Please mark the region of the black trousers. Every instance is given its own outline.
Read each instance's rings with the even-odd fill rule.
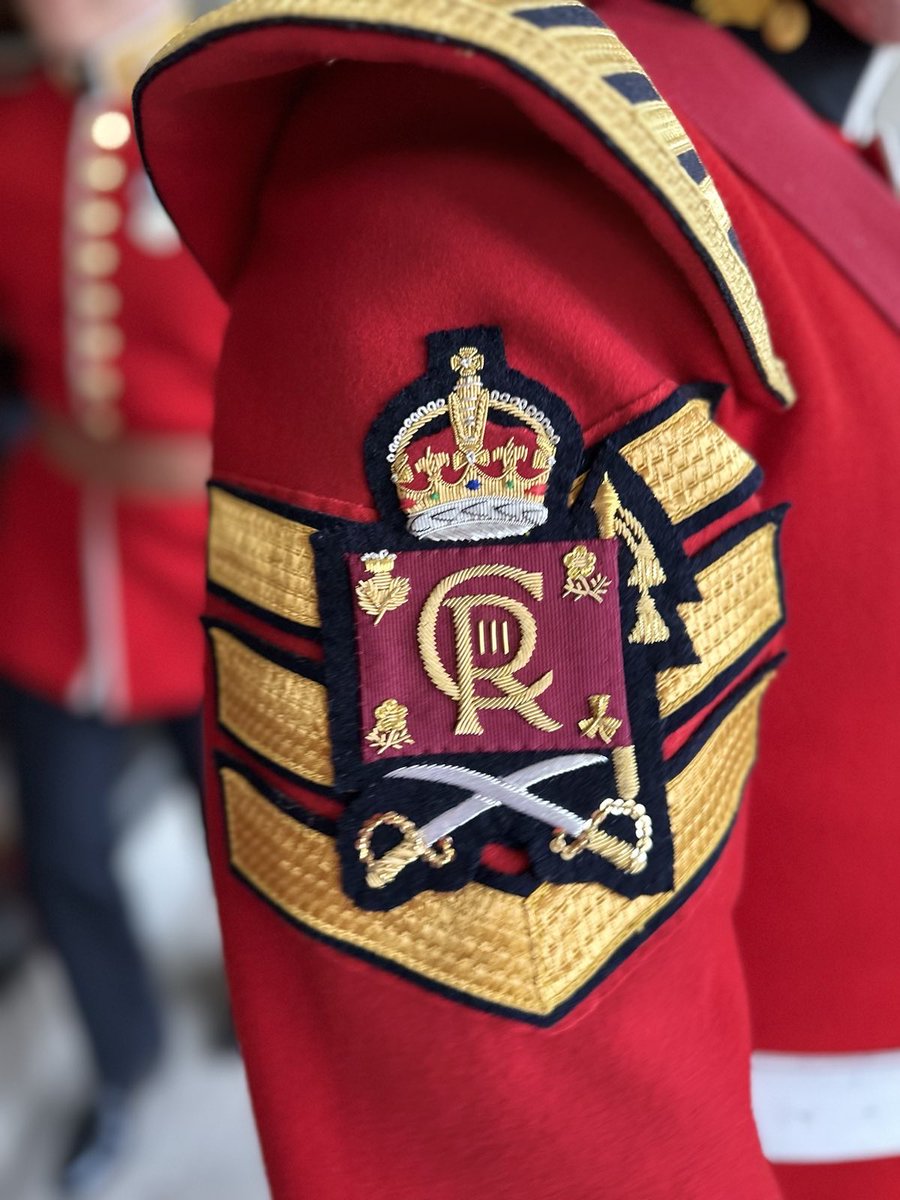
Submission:
[[[112,790],[124,764],[135,726],[109,724],[97,718],[75,715],[24,690],[6,685],[4,697],[8,727],[21,798],[23,842],[28,885],[48,938],[61,958],[85,1024],[101,1082],[128,1088],[140,1079],[156,1058],[161,1044],[161,1018],[154,991],[129,921],[126,905],[112,866],[116,830],[111,803]],[[201,789],[200,717],[196,713],[163,721],[160,728],[176,750],[186,773]]]

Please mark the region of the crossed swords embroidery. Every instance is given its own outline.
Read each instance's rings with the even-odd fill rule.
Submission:
[[[451,785],[470,792],[469,798],[451,807],[418,829],[410,819],[396,813],[379,814],[364,823],[356,843],[360,859],[366,865],[366,880],[370,887],[381,888],[393,882],[404,868],[420,859],[435,867],[446,866],[455,856],[452,833],[499,805],[535,819],[555,829],[549,848],[568,860],[585,851],[606,857],[630,875],[643,871],[652,842],[652,822],[643,805],[633,800],[606,798],[589,818],[584,818],[527,790],[530,785],[606,761],[606,756],[590,754],[553,757],[498,778],[459,766],[432,763],[412,765],[390,772],[387,778],[406,778]],[[602,827],[608,815],[627,816],[634,824],[634,844],[606,832]],[[386,825],[393,826],[401,832],[401,841],[378,858],[371,847],[376,831]]]

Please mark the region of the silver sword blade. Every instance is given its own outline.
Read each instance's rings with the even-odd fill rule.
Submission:
[[[466,768],[447,764],[417,764],[399,768],[389,773],[386,778],[414,778],[429,782],[447,783],[473,792],[469,798],[440,814],[420,828],[419,835],[430,846],[486,811],[502,805],[532,817],[554,828],[561,828],[574,837],[579,835],[589,822],[566,809],[529,792],[526,786],[608,760],[605,756],[597,754],[569,754],[543,760],[499,778]]]

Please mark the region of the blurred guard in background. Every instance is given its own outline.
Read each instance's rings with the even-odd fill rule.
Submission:
[[[800,0],[662,0],[670,6],[694,14],[727,29],[785,81],[812,110],[857,145],[887,174],[894,189],[900,191],[900,5],[894,0],[825,0],[819,5]]]
[[[197,619],[201,604],[211,376],[222,328],[222,309],[183,250],[140,165],[128,107],[128,89],[148,58],[188,17],[177,5],[136,0],[22,0],[21,13],[43,65],[10,75],[0,83],[0,335],[17,356],[22,389],[33,402],[33,433],[5,465],[0,494],[0,556],[3,602],[0,657],[21,796],[28,879],[47,933],[65,965],[96,1059],[98,1091],[76,1129],[62,1182],[74,1192],[91,1186],[115,1159],[125,1131],[129,1093],[155,1064],[161,1049],[160,1014],[111,867],[113,840],[109,795],[122,763],[128,725],[138,721],[159,720],[198,787],[202,639]]]
[[[900,1194],[898,955],[896,689],[900,660],[897,444],[900,440],[900,209],[883,179],[750,50],[694,13],[648,0],[239,0],[204,17],[156,59],[136,91],[139,136],[161,198],[232,310],[218,376],[209,566],[208,828],[236,1013],[273,1189],[279,1200],[458,1200],[465,1196],[528,1200],[892,1200]],[[755,1047],[758,1118],[763,1148],[750,1118],[749,1063]]]

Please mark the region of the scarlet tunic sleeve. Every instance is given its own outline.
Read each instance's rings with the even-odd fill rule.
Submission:
[[[375,30],[263,23],[174,50],[147,79],[139,97],[145,154],[163,197],[232,308],[219,376],[209,555],[208,827],[236,1014],[273,1192],[280,1200],[483,1195],[661,1200],[777,1197],[760,1152],[748,1106],[748,1016],[730,919],[743,855],[740,801],[756,752],[761,707],[781,655],[784,610],[777,556],[784,508],[760,504],[758,466],[715,418],[721,403],[761,403],[773,423],[784,377],[762,325],[739,321],[723,297],[730,286],[682,236],[672,212],[646,209],[645,184],[603,145],[603,172],[540,127],[495,77],[466,74],[480,53]],[[223,103],[244,128],[232,193],[202,222],[189,219],[185,174],[171,169],[192,135],[178,118],[190,94],[197,146],[213,147]],[[458,6],[503,16],[510,54],[544,35],[550,17],[524,22],[501,5]],[[737,265],[730,276],[754,322],[761,313]],[[198,159],[194,196],[212,188],[217,167]],[[629,106],[644,94],[636,77],[612,89]],[[254,96],[279,110],[264,137]],[[678,164],[694,199],[710,195]],[[213,104],[211,80],[229,80]]]

